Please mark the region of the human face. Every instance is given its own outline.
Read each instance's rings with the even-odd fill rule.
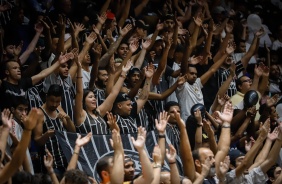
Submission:
[[[164,21],[164,28],[166,28],[168,30],[172,30],[175,24],[175,23],[172,19],[168,19]]]
[[[117,51],[119,57],[123,59],[125,59],[129,50],[129,48],[127,44],[123,43],[119,46],[119,47]]]
[[[85,105],[86,109],[84,110],[88,111],[92,111],[95,110],[97,106],[96,104],[96,100],[95,96],[93,92],[89,92],[85,98]]]
[[[46,105],[47,109],[51,111],[55,111],[57,109],[61,102],[61,97],[51,96],[47,96],[46,99]]]
[[[118,115],[125,116],[129,116],[131,112],[132,109],[131,100],[127,100],[127,101],[120,102],[118,105],[120,110],[120,114]]]
[[[195,67],[189,67],[188,69],[187,78],[187,82],[192,85],[193,84],[194,84],[197,78],[197,71]]]
[[[131,181],[134,179],[135,173],[134,175],[135,169],[135,165],[133,161],[127,161],[126,163],[125,161],[124,168],[124,181]]]
[[[108,79],[108,72],[105,70],[99,70],[98,72],[98,76],[97,80],[103,85],[100,87],[106,87],[106,86]]]
[[[61,6],[63,10],[64,13],[70,13],[72,8],[71,1],[72,0],[62,0],[62,2]]]
[[[91,62],[91,59],[88,51],[84,57],[82,62],[88,64],[92,63]]]
[[[245,53],[246,51],[246,46],[245,42],[240,42],[239,45],[239,52],[241,53]]]
[[[248,78],[250,77],[244,76],[242,78],[241,76],[240,82],[241,80],[241,85],[239,86],[240,90],[240,93],[241,91],[244,95],[248,90],[249,92],[249,90],[251,87],[252,83],[252,79]]]
[[[153,51],[154,50],[156,55],[159,56],[160,56],[163,50],[163,41],[159,40],[155,42],[153,47]]]
[[[200,156],[200,160],[201,164],[205,163],[206,159],[209,158],[211,166],[209,174],[210,177],[213,177],[215,174],[215,160],[213,152],[210,149],[206,148],[200,148],[199,151]]]
[[[5,48],[5,50],[3,52],[5,55],[11,59],[15,56],[14,54],[14,50],[16,46],[14,45],[7,45]]]
[[[8,62],[7,65],[6,76],[7,74],[8,78],[10,78],[18,81],[19,80],[21,79],[21,73],[20,66],[17,62],[11,61],[12,62]]]
[[[12,112],[15,119],[20,121],[21,119],[25,118],[28,112],[28,106],[23,104],[18,105],[15,109],[12,109]]]
[[[62,64],[61,64],[59,68],[59,73],[62,78],[67,78],[69,74],[69,71],[68,64],[66,63]]]
[[[280,78],[281,74],[279,67],[276,65],[272,65],[270,68],[270,78],[276,80]]]
[[[133,87],[134,87],[139,80],[140,78],[140,73],[136,71],[135,73],[134,71],[134,73],[130,75],[129,80],[130,86]]]
[[[225,60],[224,64],[230,66],[233,62],[233,57],[230,55],[228,56],[227,57]]]
[[[274,179],[276,180],[279,176],[281,173],[281,167],[276,167],[273,174],[274,174]]]
[[[242,164],[243,160],[244,160],[245,156],[241,156],[239,157],[238,157],[235,159],[235,163],[236,167],[237,167]],[[247,168],[244,172],[244,174],[248,174],[248,170]]]
[[[271,108],[270,118],[271,120],[275,120],[275,122],[278,118],[278,114],[275,107],[273,105]]]
[[[180,112],[180,107],[178,106],[171,106],[169,109],[168,113],[170,116],[168,120],[168,122],[172,124],[176,124],[176,121],[174,113],[174,108],[179,114]]]

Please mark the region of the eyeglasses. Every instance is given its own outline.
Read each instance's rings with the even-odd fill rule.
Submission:
[[[252,79],[245,79],[247,80],[243,80],[242,83],[246,82],[251,83],[252,83]]]

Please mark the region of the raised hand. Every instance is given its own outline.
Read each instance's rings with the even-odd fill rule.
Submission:
[[[153,150],[153,154],[152,152],[153,159],[155,163],[160,164],[162,163],[162,157],[161,150],[159,146],[160,145],[155,145],[154,149]]]
[[[230,55],[231,54],[233,53],[236,48],[236,46],[235,42],[231,42],[231,44],[230,42],[226,48],[226,53]]]
[[[256,38],[257,37],[261,37],[265,32],[264,28],[263,27],[255,33]]]
[[[173,110],[174,114],[178,127],[179,127],[183,126],[186,127],[184,120],[182,120],[179,111],[178,113],[174,107]]]
[[[12,128],[13,114],[11,113],[9,109],[4,109],[1,114],[1,118],[3,126],[4,127],[6,127],[10,129]]]
[[[219,119],[220,119],[224,122],[231,123],[231,121],[233,117],[233,107],[231,103],[232,102],[227,101],[224,106],[223,112],[216,111],[215,113],[217,114]]]
[[[93,32],[92,32],[88,35],[89,36],[85,35],[85,41],[90,44],[95,43],[93,42],[97,39],[97,35]]]
[[[204,176],[205,179],[208,175],[211,167],[211,162],[210,157],[208,157],[204,160],[206,161],[202,164],[201,163],[202,167],[201,175]]]
[[[103,25],[105,22],[107,18],[107,14],[108,13],[104,12],[100,15],[102,16],[99,16],[97,15],[98,22]]]
[[[98,29],[95,25],[94,23],[92,26],[92,29],[97,35],[100,34]]]
[[[263,138],[264,140],[267,136],[270,128],[270,118],[269,118],[264,122],[263,127],[262,125],[259,131],[260,131],[260,132],[259,136]]]
[[[160,19],[156,27],[156,29],[159,31],[163,29],[164,28],[164,24],[160,22]]]
[[[280,131],[278,127],[274,127],[276,128],[271,132],[268,133],[267,138],[269,140],[273,142],[274,141],[278,138],[279,134]]]
[[[158,129],[159,134],[164,134],[166,129],[166,127],[169,117],[170,117],[166,111],[164,111],[160,113],[159,118],[159,122],[156,118],[155,120],[155,124],[157,131]]]
[[[23,45],[23,41],[22,40],[18,46],[14,48],[13,52],[15,56],[19,56],[20,52],[21,53]]]
[[[193,19],[194,21],[197,26],[201,26],[202,24],[202,17],[201,19],[202,13],[199,13],[196,18],[194,16]]]
[[[197,56],[196,58],[194,54],[190,59],[189,62],[189,64],[194,65],[198,64],[199,63],[203,60],[203,56]]]
[[[256,106],[255,105],[247,109],[247,114],[246,112],[247,116],[248,116],[252,118],[256,116],[257,110],[256,111]]]
[[[275,103],[277,103],[279,99],[279,95],[277,94],[275,94],[275,95],[271,97],[266,100],[266,104],[268,107],[272,107],[273,106],[277,104]]]
[[[214,132],[211,126],[211,124],[209,120],[205,119],[201,120],[203,121],[203,129],[207,134],[211,134],[214,135]]]
[[[122,71],[126,73],[129,71],[132,66],[132,62],[130,58],[127,62],[128,63],[124,66],[122,66]]]
[[[201,112],[198,108],[195,113],[194,111],[194,116],[197,121],[198,125],[202,125],[201,126],[203,125],[202,120]]]
[[[184,84],[187,80],[187,76],[186,75],[182,76],[180,75],[177,80],[178,87],[179,86],[180,86]]]
[[[152,63],[151,63],[146,67],[145,74],[146,78],[152,78],[154,73],[154,67]]]
[[[49,173],[49,170],[53,169],[53,157],[51,153],[50,153],[48,149],[45,149],[46,155],[44,155],[44,164],[46,168],[48,171]]]
[[[85,30],[85,28],[83,24],[76,22],[74,24],[74,28],[75,32],[79,32],[78,33]]]
[[[224,95],[222,98],[219,94],[217,97],[218,104],[221,106],[225,106],[224,105],[226,102],[227,101],[225,97],[224,99]],[[227,94],[227,96],[228,96],[228,95]]]
[[[250,141],[245,140],[245,151],[248,152],[252,147],[255,143],[255,141],[253,137],[250,137]]]
[[[122,30],[120,26],[119,31],[119,32],[122,37],[123,37],[132,29],[132,25],[131,24],[127,24]]]
[[[111,130],[115,130],[119,133],[120,132],[120,128],[119,127],[116,120],[116,115],[114,115],[110,112],[107,112],[107,119],[108,121],[107,122]]]
[[[23,122],[24,126],[25,131],[26,130],[29,130],[30,131],[34,129],[37,124],[37,119],[38,121],[39,117],[38,109],[34,108],[32,108],[29,113],[28,116],[25,117],[22,122]]]
[[[35,24],[34,28],[37,33],[42,33],[43,32],[43,28],[44,28],[42,23],[38,23],[36,24]]]
[[[148,49],[151,44],[152,40],[150,39],[146,39],[148,40],[143,41],[145,40],[142,40],[142,48],[146,50]]]
[[[77,145],[75,146],[81,147],[85,145],[90,141],[92,136],[92,132],[88,133],[86,136],[85,135],[82,139],[80,133],[77,138],[75,144]]]
[[[176,155],[176,150],[172,144],[169,145],[169,149],[170,150],[166,149],[166,157],[169,163],[175,163],[176,162],[176,158],[177,154]]]
[[[256,64],[254,71],[255,75],[259,77],[262,76],[263,72],[263,68],[259,65],[258,67]]]
[[[45,16],[43,20],[47,23],[50,28],[50,32],[53,34],[56,34],[56,31],[54,26],[52,22],[48,16]]]
[[[220,162],[220,171],[223,176],[226,176],[224,175],[228,172],[230,164],[230,160],[229,156],[226,156],[223,162]]]
[[[137,50],[139,46],[139,42],[135,41],[137,42],[133,41],[135,42],[131,42],[129,45],[129,49],[131,53],[133,53]]]
[[[146,138],[146,132],[145,128],[141,127],[138,127],[138,133],[137,138],[135,141],[134,137],[131,137],[132,142],[134,146],[138,152],[142,150],[143,149],[144,149]]]
[[[270,76],[269,75],[270,70],[268,66],[264,66],[263,69],[263,74],[262,75],[266,77]],[[263,63],[262,62],[262,64],[263,64]]]
[[[230,71],[230,75],[233,77],[237,76],[236,75],[236,67],[235,63],[232,63],[229,69]]]
[[[123,146],[121,138],[119,133],[114,129],[113,131],[112,129],[112,139],[110,139],[110,141],[111,145],[115,152],[116,151],[121,151],[123,150]]]

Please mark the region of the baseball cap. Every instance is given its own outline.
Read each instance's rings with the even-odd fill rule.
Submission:
[[[114,104],[115,104],[126,101],[131,100],[129,96],[125,93],[119,93],[116,98]]]
[[[129,76],[133,74],[134,72],[138,72],[141,73],[141,70],[139,68],[135,67],[131,67],[131,68],[128,73],[127,76]]]
[[[135,23],[136,27],[143,28],[141,29],[148,30],[150,26],[148,24],[144,24],[146,23],[142,20],[137,20]]]
[[[237,158],[241,156],[245,156],[245,154],[239,150],[237,149],[230,149],[229,151],[230,163],[234,166],[235,166],[236,160]]]

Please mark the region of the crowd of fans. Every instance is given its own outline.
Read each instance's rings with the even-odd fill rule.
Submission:
[[[269,183],[278,184],[282,183],[281,165],[282,159],[280,152],[282,144],[282,49],[282,3],[278,0],[25,0],[0,0],[0,7],[0,80],[0,102],[1,116],[0,139],[0,183],[26,184],[49,183],[83,184],[90,183],[108,183],[119,184],[126,183],[149,184],[212,183],[256,184]],[[106,135],[112,135],[111,143],[114,155],[101,158],[97,163],[96,169],[99,179],[89,176],[82,170],[77,169],[80,149],[93,139],[92,135]],[[56,131],[79,133],[71,159],[67,160],[55,134]],[[131,157],[125,154],[121,138],[122,134],[137,134],[136,139],[132,137],[131,142],[138,153],[142,172],[135,174],[135,164]],[[145,146],[146,134],[149,130],[157,132],[158,142],[152,153],[147,153]],[[163,171],[164,160],[169,163],[170,171]],[[181,162],[176,160],[177,155],[181,158]],[[154,160],[148,159],[150,154]]]

